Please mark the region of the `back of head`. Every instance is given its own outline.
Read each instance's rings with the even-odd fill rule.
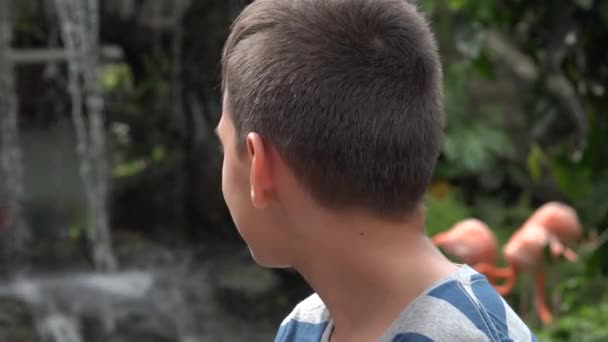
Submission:
[[[248,132],[257,132],[270,144],[275,147],[299,180],[322,205],[337,209],[354,208],[369,209],[384,216],[404,217],[420,203],[430,180],[440,150],[442,113],[441,68],[434,38],[425,19],[413,5],[403,0],[256,0],[243,11],[234,23],[223,54],[223,85],[229,108],[225,108],[236,128],[238,143],[242,147]]]

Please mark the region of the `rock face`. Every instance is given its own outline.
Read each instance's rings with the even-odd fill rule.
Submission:
[[[9,296],[3,295],[0,298],[0,341],[29,342],[34,341],[36,337],[35,320],[32,313],[25,302],[17,298]]]

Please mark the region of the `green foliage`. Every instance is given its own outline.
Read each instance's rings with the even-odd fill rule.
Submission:
[[[34,4],[32,0],[23,0],[21,1],[15,2],[16,7],[16,11],[15,29],[18,31],[31,33],[36,36],[41,36],[43,32],[40,32],[41,28],[37,25],[36,20],[33,9]]]
[[[530,205],[529,196],[523,194],[516,203],[508,206],[500,199],[494,196],[478,196],[474,204],[471,208],[473,216],[487,223],[493,230],[499,242],[502,244],[506,243],[513,232],[524,223],[527,218],[531,215],[533,211]]]
[[[431,193],[427,199],[427,204],[426,213],[427,217],[426,228],[427,234],[432,235],[436,234],[449,228],[457,221],[470,217],[470,211],[467,206],[462,203],[457,194],[450,192],[440,197]]]
[[[68,229],[68,236],[71,240],[76,241],[80,240],[84,234],[84,232],[85,228],[76,224],[72,224]]]
[[[604,24],[608,26],[608,2],[604,1],[603,1],[599,3],[599,13],[604,23]]]
[[[100,78],[102,83],[103,88],[106,92],[119,91],[117,90],[128,91],[132,91],[134,82],[132,74],[129,65],[125,63],[106,64],[102,69]]]
[[[503,127],[504,115],[500,107],[481,107],[473,109],[470,103],[470,91],[469,82],[471,75],[481,68],[489,68],[489,66],[480,67],[477,60],[470,60],[452,64],[448,66],[445,78],[445,103],[448,119],[446,134],[444,141],[443,150],[446,164],[440,166],[440,172],[443,177],[452,177],[463,174],[475,174],[487,172],[500,159],[510,157],[513,153],[511,142]],[[490,75],[490,72],[483,72]]]
[[[86,235],[87,231],[87,213],[84,211],[79,211],[74,215],[72,223],[66,230],[67,232],[67,237],[73,242],[81,241]]]
[[[167,153],[165,148],[163,147],[165,146],[155,146],[152,151],[151,159],[155,162],[159,162],[163,160],[166,156]]]
[[[420,2],[420,8],[424,13],[428,14],[432,14],[435,12],[437,4],[438,4],[438,0],[426,0]]]
[[[495,13],[495,1],[464,0],[447,0],[447,4],[449,9],[455,12],[464,11],[472,17],[476,19],[481,22],[487,22],[491,21],[494,17]]]
[[[579,6],[584,9],[586,10],[590,10],[593,6],[594,0],[575,0],[574,2]]]
[[[451,174],[480,173],[486,171],[491,167],[496,164],[497,159],[508,155],[511,150],[509,139],[502,130],[496,129],[481,123],[476,123],[467,127],[455,125],[450,128],[444,140],[444,156],[451,165],[450,170]]]
[[[428,233],[433,234],[446,229],[465,217],[475,217],[489,223],[502,245],[529,216],[541,200],[559,199],[573,205],[582,220],[586,237],[608,231],[608,114],[608,99],[606,85],[608,81],[608,52],[602,47],[608,38],[608,1],[586,0],[541,2],[465,0],[420,0],[420,7],[433,20],[444,60],[445,107],[448,116],[442,155],[428,201]],[[608,341],[608,296],[604,293],[608,279],[608,246],[591,240],[576,249],[581,259],[578,263],[559,262],[552,266],[547,286],[556,315],[555,323],[551,327],[535,329],[540,341]],[[543,80],[525,83],[515,77],[507,82],[514,82],[514,87],[524,86],[516,103],[503,103],[477,96],[476,85],[480,79],[492,88],[492,82],[502,82],[513,66],[496,63],[496,53],[483,44],[488,30],[501,33],[522,54],[531,59],[540,74],[563,72],[574,89],[572,96],[582,104],[587,115],[589,130],[584,137],[585,147],[578,149],[572,147],[572,123],[568,114],[549,93]],[[518,286],[509,299],[528,301],[519,311],[531,325],[537,326],[538,320],[534,312],[529,286]],[[521,111],[526,132],[509,131],[512,107]],[[536,136],[535,125],[556,118],[545,136]],[[562,53],[566,56],[558,65],[553,64],[552,58]],[[568,33],[577,35],[567,43],[565,38]]]
[[[528,171],[531,178],[533,182],[539,181],[542,175],[542,159],[544,158],[544,154],[542,150],[537,144],[533,144],[528,155],[527,161]]]
[[[124,162],[117,165],[113,167],[112,174],[113,176],[118,178],[125,177],[133,176],[141,172],[146,168],[147,164],[144,160],[131,160],[133,161]]]
[[[552,294],[557,303],[555,308],[556,316],[552,325],[544,329],[537,329],[536,333],[541,341],[561,342],[572,341],[587,341],[591,342],[608,340],[608,326],[604,323],[608,322],[608,296],[605,292],[606,278],[598,275],[582,275],[583,262],[576,264],[563,264],[552,272],[561,274],[561,280],[554,285]]]
[[[166,159],[167,155],[165,147],[160,145],[154,147],[151,152],[149,156],[142,158],[138,158],[122,162],[115,165],[112,170],[112,176],[117,178],[128,177],[136,175],[140,173],[153,164],[157,164],[162,162]]]
[[[555,341],[582,342],[602,342],[608,340],[608,326],[605,324],[608,320],[608,296],[604,296],[597,303],[590,305],[586,305],[558,319],[553,326],[544,331],[537,331],[536,334],[540,341],[544,341],[551,342]]]

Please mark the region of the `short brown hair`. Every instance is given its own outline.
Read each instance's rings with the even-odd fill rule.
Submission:
[[[277,149],[297,177],[321,204],[337,209],[354,207],[367,208],[384,215],[403,217],[421,202],[430,180],[440,151],[442,132],[442,115],[441,67],[434,38],[427,22],[414,5],[404,0],[256,0],[243,10],[234,23],[224,49],[222,61],[224,93],[228,95],[228,111],[233,119],[241,149],[247,133],[256,132]]]

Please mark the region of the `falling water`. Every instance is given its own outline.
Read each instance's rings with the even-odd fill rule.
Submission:
[[[199,342],[204,340],[194,318],[194,313],[191,309],[193,303],[188,303],[183,293],[187,288],[183,282],[187,282],[188,278],[172,277],[177,274],[157,274],[140,271],[125,272],[74,274],[60,276],[43,277],[16,280],[8,284],[0,284],[0,297],[17,299],[25,304],[36,318],[36,334],[45,342],[82,342],[95,335],[95,341],[115,340],[109,336],[129,336],[129,328],[134,332],[141,328],[157,330],[153,327],[145,327],[125,326],[125,322],[131,320],[131,325],[137,323],[136,316],[154,322],[154,317],[168,321],[165,327],[171,331],[166,333],[167,341],[184,342]],[[119,339],[123,341],[141,341],[132,336],[131,339]],[[204,287],[198,286],[198,293],[207,292]],[[95,330],[90,330],[90,324],[95,325]],[[211,291],[204,296],[211,296]]]
[[[99,320],[101,330],[107,333],[113,330],[114,321],[121,310],[128,310],[129,306],[135,301],[143,299],[150,293],[153,283],[153,277],[150,273],[138,272],[128,272],[126,273],[98,274],[72,274],[64,277],[58,276],[50,278],[28,279],[18,280],[8,285],[0,286],[0,295],[8,297],[18,298],[26,303],[37,319],[36,328],[38,336],[45,342],[82,342],[86,340],[82,330],[82,319],[84,312],[95,312]]]
[[[40,330],[40,334],[44,342],[81,342],[83,341],[78,330],[78,326],[75,319],[61,314],[53,314],[45,319],[41,324]]]
[[[0,0],[0,140],[0,148],[1,168],[6,189],[9,229],[5,235],[6,244],[3,249],[7,252],[15,253],[12,257],[19,255],[30,236],[29,229],[22,215],[21,203],[24,195],[23,186],[23,173],[21,163],[21,151],[19,143],[18,116],[18,107],[13,69],[13,64],[10,58],[10,48],[12,36],[12,30],[9,0]]]
[[[54,0],[61,26],[62,37],[68,56],[69,91],[71,95],[72,107],[72,117],[78,141],[77,148],[80,160],[80,172],[85,188],[89,219],[87,233],[91,245],[94,262],[97,268],[105,270],[112,270],[116,268],[116,261],[112,251],[108,216],[107,212],[108,174],[105,152],[105,139],[103,123],[103,101],[97,75],[99,10],[97,0]]]

